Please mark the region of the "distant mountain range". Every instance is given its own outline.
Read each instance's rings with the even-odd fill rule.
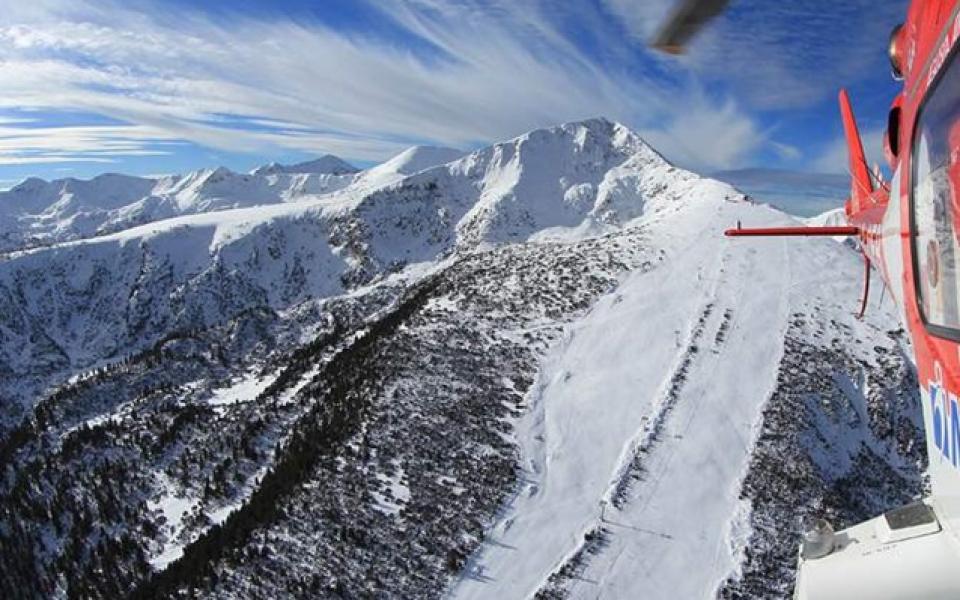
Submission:
[[[48,182],[37,178],[30,178],[0,195],[0,253],[97,236],[172,217],[230,209],[293,202],[350,188],[355,191],[376,189],[396,182],[406,175],[459,158],[464,152],[450,149],[431,147],[413,147],[387,162],[367,171],[362,171],[331,155],[293,165],[270,164],[258,168],[249,174],[239,174],[223,167],[158,178],[135,177],[115,174],[105,174],[88,181],[67,178]]]

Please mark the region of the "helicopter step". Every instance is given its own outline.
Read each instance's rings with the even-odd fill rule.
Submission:
[[[952,599],[960,598],[960,583],[955,574],[956,565],[960,563],[960,546],[954,537],[944,530],[941,521],[945,513],[939,499],[929,498],[922,502],[889,511],[883,515],[836,533],[827,527],[809,532],[800,551],[795,600],[826,600],[856,598],[869,598],[878,600],[907,598]],[[903,573],[910,573],[910,578],[904,578]]]

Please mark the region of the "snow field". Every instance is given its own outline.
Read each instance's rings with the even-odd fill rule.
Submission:
[[[748,529],[748,508],[738,497],[764,404],[774,386],[790,313],[823,286],[834,286],[837,297],[855,299],[858,280],[835,283],[837,277],[823,263],[855,271],[856,259],[845,247],[825,240],[747,242],[725,239],[721,231],[739,219],[752,226],[782,224],[788,218],[768,208],[712,198],[698,199],[716,208],[672,211],[638,221],[649,230],[651,246],[666,250],[666,260],[649,271],[632,273],[614,293],[601,300],[586,318],[569,328],[563,343],[550,354],[528,399],[531,409],[517,424],[516,434],[523,459],[522,484],[464,573],[449,590],[453,598],[531,598],[583,548],[587,532],[604,530],[603,540],[578,559],[570,579],[560,584],[573,598],[712,598],[719,584],[738,568]]]

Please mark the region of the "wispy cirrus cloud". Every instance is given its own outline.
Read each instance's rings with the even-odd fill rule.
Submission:
[[[160,129],[141,126],[98,126],[24,127],[6,126],[0,123],[0,164],[37,164],[67,162],[113,162],[117,156],[160,156],[172,152],[164,147],[176,142],[168,133]]]
[[[674,0],[382,0],[355,0],[350,6],[364,8],[367,19],[347,27],[326,17],[340,5],[332,0],[309,11],[285,12],[282,0],[254,14],[235,11],[233,4],[170,2],[154,0],[33,0],[5,6],[0,22],[0,165],[158,157],[156,169],[169,169],[162,157],[178,155],[186,143],[215,152],[261,155],[332,152],[359,161],[379,161],[416,142],[466,147],[510,137],[534,128],[603,114],[640,130],[659,150],[682,165],[702,170],[728,169],[764,161],[811,165],[835,130],[790,124],[794,113],[825,111],[833,124],[832,97],[837,87],[882,75],[882,50],[888,28],[900,18],[906,0],[791,3],[739,1],[695,42],[689,55],[676,59],[649,52],[646,43]],[[62,111],[110,118],[108,122],[58,122],[50,117]]]
[[[516,135],[530,129],[603,114],[648,132],[662,151],[688,165],[721,168],[736,165],[767,140],[767,134],[732,96],[696,94],[688,81],[656,77],[621,62],[605,60],[602,48],[585,49],[552,16],[548,2],[442,2],[435,0],[400,0],[370,5],[382,21],[403,32],[404,39],[333,29],[319,20],[214,15],[181,7],[174,18],[165,18],[159,4],[39,0],[0,15],[0,109],[72,110],[106,115],[123,123],[85,131],[54,127],[28,132],[4,132],[7,142],[0,141],[0,162],[50,159],[97,160],[107,156],[167,151],[159,144],[178,139],[220,150],[267,153],[280,149],[334,153],[358,160],[380,160],[411,144],[425,142],[465,147]],[[581,9],[597,20],[604,16],[596,11]]]

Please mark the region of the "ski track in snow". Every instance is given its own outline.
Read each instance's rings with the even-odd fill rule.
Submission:
[[[738,220],[755,225],[771,225],[784,219],[764,207],[716,202],[717,210],[682,211],[650,225],[652,247],[667,249],[666,259],[650,271],[631,274],[615,292],[602,299],[584,319],[569,328],[562,343],[548,356],[528,397],[529,412],[516,423],[523,465],[520,487],[448,593],[452,598],[522,598],[534,596],[585,545],[584,534],[602,528],[606,539],[580,559],[572,578],[559,584],[574,598],[713,598],[720,583],[738,568],[746,535],[744,509],[739,494],[764,404],[774,388],[790,311],[831,276],[795,258],[802,252],[846,253],[830,241],[744,243],[723,238],[722,228]],[[844,282],[837,294],[854,297],[857,282]],[[607,502],[602,521],[600,502]]]
[[[604,523],[611,532],[607,553],[616,561],[606,565],[603,559],[588,564],[581,579],[571,582],[572,597],[623,597],[640,592],[647,598],[712,598],[717,585],[736,567],[736,557],[730,544],[731,520],[738,514],[740,485],[754,435],[754,421],[774,385],[788,313],[784,286],[747,292],[752,273],[789,266],[782,241],[775,241],[762,256],[755,247],[728,247],[735,257],[733,267],[740,271],[730,280],[719,270],[713,272],[720,284],[709,306],[713,306],[702,331],[719,331],[724,307],[738,307],[731,315],[731,335],[716,355],[697,339],[692,344],[701,344],[690,363],[675,406],[665,420],[661,436],[640,459],[643,470],[642,478],[628,492],[622,510],[613,510]],[[691,574],[686,557],[694,558],[700,569]],[[772,319],[758,319],[753,316],[767,313]],[[770,274],[769,280],[784,281]],[[585,582],[595,578],[593,587]]]

